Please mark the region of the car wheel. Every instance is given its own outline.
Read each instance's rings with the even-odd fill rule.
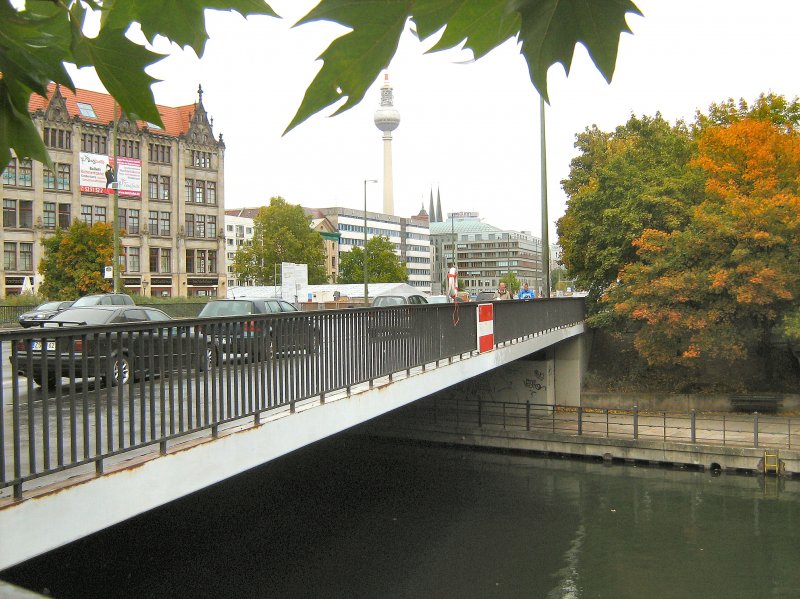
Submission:
[[[131,367],[128,358],[124,353],[120,355],[116,355],[112,357],[112,377],[111,382],[112,386],[124,385],[130,380],[131,374]]]
[[[45,379],[40,375],[35,375],[32,377],[35,383],[40,386],[44,389],[50,389],[55,388],[60,379],[59,377],[52,373],[47,375],[47,379]]]
[[[204,372],[210,370],[213,366],[217,366],[219,364],[218,359],[218,352],[216,347],[212,346],[208,346],[205,351],[200,363],[200,371]]]

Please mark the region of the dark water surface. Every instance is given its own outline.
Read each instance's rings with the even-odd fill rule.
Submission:
[[[616,465],[436,447],[348,437],[319,443],[212,488],[1,573],[4,580],[60,598],[402,598],[735,598],[800,597],[800,481]]]

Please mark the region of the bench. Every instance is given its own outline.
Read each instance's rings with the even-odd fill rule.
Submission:
[[[742,412],[777,413],[778,409],[782,406],[782,399],[775,395],[731,395],[730,400],[732,410]]]

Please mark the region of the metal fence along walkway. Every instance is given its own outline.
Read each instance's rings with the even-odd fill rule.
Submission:
[[[321,311],[207,319],[189,319],[110,326],[83,326],[13,330],[0,333],[0,404],[0,493],[22,499],[26,484],[52,474],[89,466],[102,475],[106,459],[131,452],[156,449],[165,454],[170,444],[200,433],[215,437],[223,425],[246,418],[257,424],[274,409],[293,409],[296,403],[313,397],[324,403],[327,394],[397,373],[476,352],[476,303],[456,305],[437,305]],[[504,302],[494,303],[494,337],[497,344],[573,325],[584,320],[584,302],[579,298]]]

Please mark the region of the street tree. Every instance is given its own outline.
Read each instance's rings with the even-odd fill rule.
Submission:
[[[500,278],[500,282],[505,282],[508,290],[513,296],[518,292],[521,287],[521,283],[517,277],[516,273],[512,271],[513,272],[509,272]]]
[[[557,221],[557,229],[562,250],[562,263],[567,267],[570,278],[574,278],[576,287],[589,292],[588,302],[595,324],[605,322],[613,316],[599,301],[608,286],[613,283],[622,267],[639,259],[632,243],[647,229],[669,232],[684,227],[690,218],[692,206],[699,202],[703,194],[703,177],[699,169],[689,167],[696,146],[690,132],[682,121],[671,126],[658,114],[654,117],[632,117],[612,133],[604,132],[593,126],[577,136],[575,145],[580,153],[571,161],[569,176],[561,183],[569,199],[564,216]]]
[[[109,292],[113,290],[112,280],[104,278],[104,268],[113,263],[113,226],[108,223],[96,223],[90,226],[82,221],[76,221],[67,229],[59,228],[51,235],[42,240],[44,253],[38,268],[39,273],[43,275],[43,282],[38,292],[45,297],[55,300],[64,300],[73,299],[88,294]]]
[[[310,228],[311,220],[304,212],[301,206],[289,204],[282,197],[272,197],[268,206],[260,208],[254,219],[254,231],[251,243],[243,246],[235,253],[232,268],[238,279],[250,281],[256,285],[277,285],[276,277],[282,262],[288,262],[308,265],[308,284],[322,284],[327,282],[324,247],[322,236]]]
[[[610,291],[608,299],[618,313],[641,323],[634,345],[650,364],[694,366],[701,360],[712,358],[733,362],[747,358],[755,350],[766,349],[776,327],[783,325],[789,338],[800,338],[796,308],[800,290],[800,136],[796,129],[767,120],[745,118],[724,126],[706,128],[698,141],[698,154],[691,164],[702,169],[706,177],[704,200],[693,210],[692,219],[684,228],[670,232],[648,229],[634,242],[639,259],[623,267],[618,282]]]
[[[236,11],[242,15],[278,16],[264,0],[185,0],[166,4],[157,0],[30,0],[13,4],[8,0],[0,0],[0,141],[0,165],[5,169],[13,149],[16,155],[50,163],[47,151],[27,109],[31,94],[45,95],[50,80],[74,91],[74,85],[64,64],[95,68],[99,79],[127,115],[163,126],[150,86],[157,81],[144,70],[165,57],[150,50],[146,44],[160,37],[202,55],[208,38],[204,10]],[[358,104],[380,73],[396,53],[401,35],[409,24],[420,40],[444,30],[433,51],[462,46],[479,58],[511,38],[517,38],[534,86],[547,99],[546,77],[549,66],[561,62],[569,72],[575,46],[581,43],[608,82],[613,76],[621,32],[629,32],[626,14],[642,14],[631,0],[484,0],[474,4],[444,0],[396,0],[389,2],[354,2],[350,0],[322,0],[299,22],[332,21],[349,28],[347,32],[334,40],[320,57],[324,64],[310,85],[287,131],[326,107],[347,98],[336,110],[337,114]],[[142,32],[137,42],[127,36],[133,25]]]
[[[369,239],[366,246],[367,267],[368,281],[372,283],[394,283],[407,282],[408,278],[406,268],[399,257],[394,253],[394,246],[386,236],[376,236]],[[361,247],[355,246],[350,251],[341,253],[338,283],[364,283],[364,252]]]

